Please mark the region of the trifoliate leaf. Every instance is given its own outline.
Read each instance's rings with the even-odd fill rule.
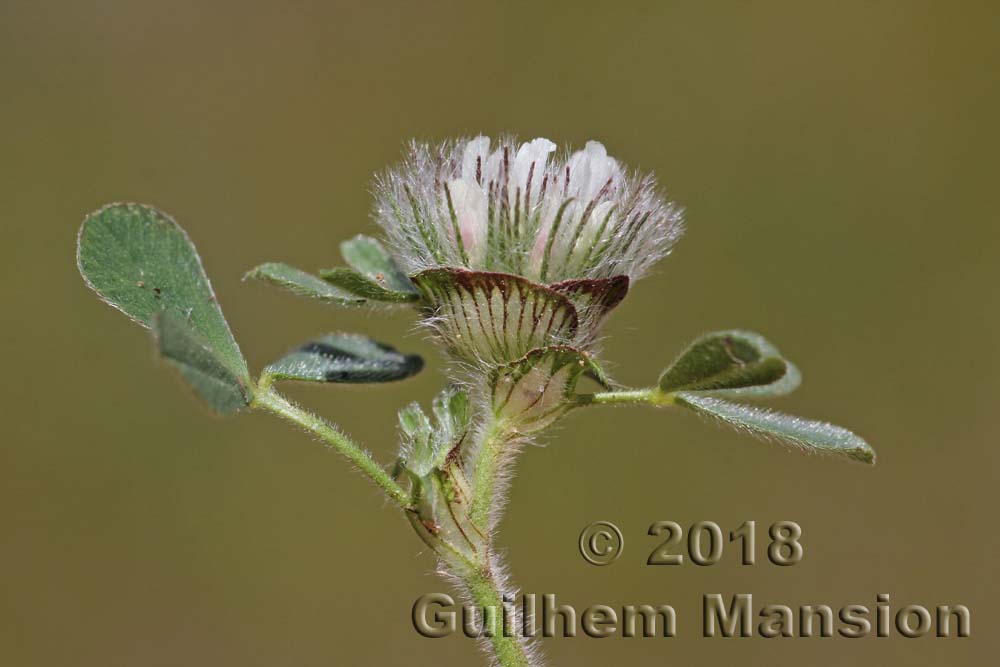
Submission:
[[[103,300],[146,328],[151,328],[158,313],[175,314],[210,356],[244,387],[250,384],[246,363],[223,315],[195,248],[184,230],[169,216],[151,207],[138,204],[123,203],[109,205],[87,216],[79,232],[77,254],[78,267],[85,281]],[[168,333],[167,346],[173,347],[172,335]]]
[[[875,452],[862,438],[844,428],[827,423],[805,419],[755,407],[733,403],[709,396],[688,392],[681,392],[673,395],[675,403],[762,438],[775,440],[804,450],[844,455],[854,460],[871,464],[875,462]]]
[[[161,311],[153,315],[152,330],[156,339],[159,354],[174,366],[205,403],[216,412],[222,415],[232,415],[249,404],[250,394],[245,379],[235,374],[218,354],[183,317],[172,311]]]
[[[363,235],[359,235],[341,244],[341,252],[346,262],[359,273],[380,285],[386,290],[392,292],[413,294],[415,298],[419,291],[378,240]]]
[[[418,301],[420,297],[416,291],[396,291],[388,289],[381,283],[377,282],[378,278],[370,278],[352,269],[343,268],[321,270],[320,275],[323,280],[345,291],[363,299],[387,303],[407,303]]]
[[[782,358],[778,350],[760,335],[749,331],[733,330],[709,333],[695,340],[659,378],[659,388],[662,392],[693,391],[709,395],[759,397],[785,394],[795,389],[800,381],[800,374],[793,364]]]
[[[400,380],[416,374],[423,368],[423,361],[418,355],[403,355],[393,348],[357,334],[334,333],[326,335],[306,343],[264,369],[263,375],[274,380],[291,380],[326,383],[374,383]]]
[[[288,290],[299,296],[344,306],[351,306],[363,304],[365,299],[335,286],[315,276],[283,263],[266,263],[258,266],[246,273],[245,278],[253,278]]]

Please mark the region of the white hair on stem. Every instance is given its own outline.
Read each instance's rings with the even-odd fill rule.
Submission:
[[[511,584],[507,567],[498,554],[491,550],[488,555],[489,569],[488,575],[508,610],[516,639],[520,644],[528,661],[529,667],[538,667],[544,663],[541,645],[533,636],[525,636],[522,630],[527,627],[535,628],[536,618],[523,618],[522,607],[515,602],[521,591]],[[482,622],[482,611],[476,603],[467,581],[461,574],[452,571],[446,562],[439,560],[438,574],[452,585],[459,593],[463,606],[470,605],[474,607],[478,616],[478,620]],[[500,667],[489,639],[482,634],[477,639],[481,649],[490,661],[491,667]],[[512,601],[508,607],[506,600]]]

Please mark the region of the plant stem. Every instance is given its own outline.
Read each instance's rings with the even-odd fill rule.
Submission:
[[[471,463],[473,497],[470,505],[469,514],[473,523],[488,533],[491,510],[494,504],[500,501],[496,497],[497,474],[500,468],[504,454],[503,447],[510,437],[497,419],[492,418],[489,424],[482,432],[482,436]]]
[[[344,455],[379,487],[403,510],[411,509],[410,496],[364,449],[330,423],[298,406],[268,386],[254,394],[252,407],[269,411],[317,436]],[[475,605],[484,610],[483,632],[489,643],[500,667],[530,667],[530,662],[522,640],[515,631],[509,635],[505,632],[503,595],[491,570],[488,556],[483,555],[474,560],[462,559],[455,572],[466,586]],[[485,432],[481,445],[489,473],[484,475],[490,479],[482,488],[488,488],[490,493],[483,496],[479,503],[484,521],[488,518],[490,504],[501,453],[499,448],[506,440],[506,434],[500,424],[493,422]],[[461,552],[454,550],[454,556],[461,558]]]
[[[665,394],[654,388],[605,392],[577,395],[576,400],[577,406],[596,405],[648,404],[659,406],[670,405],[673,401],[669,394]]]
[[[317,436],[344,455],[402,509],[410,508],[410,496],[373,458],[369,453],[330,423],[296,405],[272,389],[268,388],[255,393],[252,407],[267,410],[299,426]]]
[[[472,481],[473,495],[469,512],[472,522],[486,531],[490,531],[490,515],[501,500],[497,491],[498,476],[510,446],[512,434],[504,422],[491,415],[489,423],[481,430],[478,445],[473,450],[473,455],[466,469]],[[653,387],[650,388],[582,394],[575,397],[575,407],[594,405],[646,404],[657,406],[673,405],[673,397]]]
[[[473,525],[478,526],[486,537],[486,552],[478,556],[463,555],[461,550],[427,534],[424,525],[414,519],[414,527],[430,546],[449,564],[449,568],[464,584],[476,607],[483,610],[492,609],[492,613],[484,613],[484,631],[498,665],[502,667],[529,667],[531,663],[522,638],[515,632],[505,636],[503,593],[490,566],[492,546],[492,524],[499,511],[503,496],[500,486],[504,477],[503,468],[511,455],[517,435],[517,429],[489,411],[486,422],[479,430],[470,457],[465,466],[465,472],[471,480],[472,497],[468,509],[468,515]],[[672,396],[654,388],[594,393],[576,396],[574,408],[592,405],[643,404],[662,406],[673,404]]]
[[[483,632],[489,641],[499,667],[528,667],[532,664],[528,657],[523,640],[518,634],[519,630],[517,622],[509,635],[503,621],[504,615],[503,595],[487,565],[471,570],[461,576],[476,607],[482,610],[484,619]],[[492,612],[485,611],[492,608]]]

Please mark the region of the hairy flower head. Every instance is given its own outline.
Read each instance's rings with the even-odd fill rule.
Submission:
[[[564,156],[556,155],[556,145],[543,137],[522,144],[509,137],[494,143],[486,136],[431,145],[414,142],[404,162],[377,179],[375,217],[387,234],[397,259],[410,274],[439,266],[513,274],[544,284],[580,278],[595,279],[623,275],[635,280],[669,251],[682,232],[682,212],[661,197],[651,176],[627,172],[597,141],[588,142],[583,149]]]
[[[435,145],[413,142],[403,162],[376,179],[374,217],[386,232],[393,258],[413,280],[426,307],[426,322],[459,360],[492,366],[512,363],[533,350],[566,345],[586,354],[592,351],[605,316],[624,298],[631,282],[669,251],[682,232],[682,212],[661,196],[652,177],[626,171],[598,142],[588,142],[581,151],[559,154],[554,143],[542,138],[523,143],[507,137],[495,143],[484,136]]]

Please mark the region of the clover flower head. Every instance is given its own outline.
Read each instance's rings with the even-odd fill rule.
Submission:
[[[398,260],[411,274],[439,266],[517,275],[542,284],[582,278],[595,279],[624,275],[635,281],[668,252],[682,232],[682,212],[659,195],[654,178],[628,172],[596,141],[588,142],[584,148],[563,157],[556,154],[556,145],[543,137],[519,144],[514,138],[504,138],[495,144],[485,136],[433,145],[413,142],[403,164],[376,179],[374,216],[388,236]]]
[[[597,141],[588,142],[581,151],[558,153],[555,143],[541,137],[521,144],[509,136],[494,143],[484,135],[435,145],[413,142],[402,164],[376,178],[374,217],[387,235],[391,253],[401,269],[411,277],[427,307],[425,321],[459,360],[495,366],[513,362],[532,351],[555,345],[569,346],[582,353],[592,352],[605,316],[623,299],[630,285],[669,251],[682,232],[682,211],[662,198],[652,176],[627,172]]]

